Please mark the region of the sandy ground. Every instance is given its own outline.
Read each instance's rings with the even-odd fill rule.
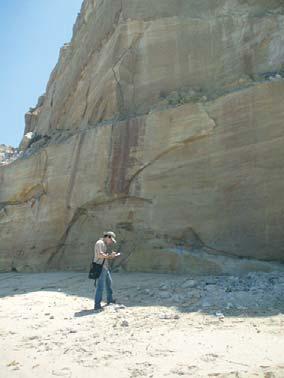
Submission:
[[[56,273],[36,274],[4,273],[0,275],[0,377],[51,377],[55,376],[76,377],[181,377],[284,377],[284,327],[283,300],[279,296],[279,286],[284,280],[277,281],[277,292],[267,292],[265,304],[254,303],[255,288],[252,297],[248,297],[247,306],[231,303],[225,308],[221,308],[216,299],[214,304],[204,304],[203,291],[212,297],[208,290],[210,282],[204,278],[197,278],[188,285],[187,280],[191,277],[159,274],[113,273],[115,295],[119,305],[105,306],[103,312],[93,313],[93,284],[84,273]],[[211,293],[230,286],[230,277],[223,279],[222,284],[211,282]]]

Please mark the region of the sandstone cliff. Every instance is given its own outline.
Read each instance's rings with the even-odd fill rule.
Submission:
[[[61,49],[59,60],[51,75],[45,94],[39,98],[38,104],[26,114],[26,133],[33,132],[36,136],[21,158],[8,166],[0,167],[0,270],[87,269],[92,251],[92,245],[104,229],[113,229],[117,232],[121,250],[128,258],[121,262],[126,270],[140,270],[210,272],[226,272],[225,256],[284,261],[284,182],[283,178],[284,138],[283,128],[284,110],[284,0],[113,0],[112,0],[85,0],[75,25],[72,41]],[[265,266],[233,258],[229,269],[249,269],[253,266]]]

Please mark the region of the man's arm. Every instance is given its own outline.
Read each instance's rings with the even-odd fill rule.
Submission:
[[[101,259],[113,259],[121,255],[119,254],[121,253],[114,252],[113,250],[112,254],[109,254],[111,255],[105,253],[101,251],[100,253],[99,251],[98,258]]]
[[[110,255],[101,251],[97,254],[97,258],[102,259],[112,259],[115,257],[112,255]]]

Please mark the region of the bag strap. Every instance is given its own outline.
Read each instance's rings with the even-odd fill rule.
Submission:
[[[104,259],[102,264],[100,265],[103,266],[104,265],[105,259]],[[92,263],[95,263],[94,259],[93,261],[92,259]]]
[[[94,283],[94,287],[96,287],[96,283],[97,279],[95,279]],[[102,268],[105,261],[105,259],[104,259],[102,264]]]

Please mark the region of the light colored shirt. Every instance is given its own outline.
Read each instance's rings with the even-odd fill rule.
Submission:
[[[103,256],[100,256],[101,253],[107,253],[107,247],[102,238],[95,243],[94,252],[94,257],[93,261],[96,263],[101,264],[103,263]],[[107,269],[109,268],[108,259],[105,259],[103,266],[103,268]]]

